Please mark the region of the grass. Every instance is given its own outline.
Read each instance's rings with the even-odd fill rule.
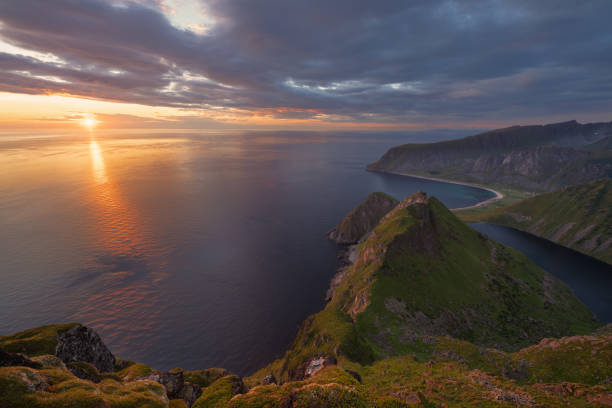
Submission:
[[[67,323],[69,324],[49,325],[27,330],[7,336],[0,336],[0,348],[9,352],[25,354],[29,356],[48,355],[54,355],[57,347],[57,336],[62,333],[79,324],[77,323]]]
[[[359,247],[357,259],[325,309],[306,320],[285,357],[257,373],[250,384],[257,383],[264,375],[272,374],[281,381],[291,380],[302,363],[321,356],[333,356],[366,366],[391,356],[414,354],[419,361],[427,361],[439,352],[431,339],[448,335],[484,347],[492,347],[513,351],[537,342],[543,337],[589,333],[599,325],[589,310],[576,299],[564,284],[540,269],[519,252],[490,240],[463,223],[438,200],[429,197],[427,204],[394,209]]]
[[[599,259],[605,262],[612,263],[612,245],[605,246],[612,238],[612,180],[608,178],[566,188],[549,193],[543,194],[504,206],[490,206],[476,210],[456,211],[460,218],[465,221],[472,222],[484,221],[516,228],[569,247]]]

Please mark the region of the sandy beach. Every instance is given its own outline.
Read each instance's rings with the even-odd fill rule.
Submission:
[[[453,184],[463,185],[467,186],[481,189],[486,190],[492,192],[496,196],[467,207],[452,208],[451,210],[465,210],[469,209],[482,207],[490,204],[496,201],[500,200],[505,197],[502,193],[491,188],[476,184],[456,181],[444,179],[404,173],[397,173],[391,172],[389,173],[405,176],[446,183]]]

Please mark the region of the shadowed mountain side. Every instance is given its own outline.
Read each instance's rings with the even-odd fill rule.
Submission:
[[[452,180],[509,186],[531,191],[550,191],[570,185],[582,183],[604,177],[612,177],[612,151],[609,146],[609,140],[612,135],[612,122],[587,124],[572,121],[541,126],[517,126],[495,130],[460,139],[435,143],[402,145],[392,148],[377,161],[368,166],[368,170],[439,177]]]
[[[530,198],[509,206],[496,209],[489,212],[470,216],[470,221],[483,221],[512,227],[552,241],[579,251],[608,263],[612,264],[612,181],[610,177],[540,195]]]

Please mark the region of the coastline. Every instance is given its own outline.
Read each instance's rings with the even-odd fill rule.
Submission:
[[[504,194],[498,191],[491,188],[476,184],[444,179],[424,176],[413,174],[393,172],[383,171],[381,172],[386,173],[404,176],[439,182],[468,186],[469,187],[477,188],[488,191],[496,195],[495,196],[470,206],[454,208],[450,209],[454,211],[457,210],[464,210],[483,207],[493,203],[500,200],[504,198]]]

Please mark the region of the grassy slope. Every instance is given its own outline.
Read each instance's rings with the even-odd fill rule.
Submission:
[[[512,354],[480,347],[468,342],[447,337],[436,337],[428,344],[427,361],[420,361],[412,355],[390,357],[365,366],[342,357],[338,365],[325,368],[309,379],[262,386],[252,383],[249,390],[244,389],[239,378],[221,370],[191,373],[204,378],[203,394],[193,406],[198,408],[323,407],[347,408],[351,407],[378,408],[415,406],[426,407],[513,407],[523,404],[541,407],[604,407],[610,404],[612,368],[608,365],[612,358],[612,324],[592,335],[546,340]],[[102,381],[97,384],[74,377],[56,356],[32,357],[44,366],[41,370],[22,367],[0,367],[0,408],[78,408],[185,407],[181,400],[168,401],[162,386],[152,381],[134,381],[130,376],[136,372],[145,375],[152,370],[141,364],[133,364],[116,373],[100,374]]]
[[[484,221],[508,226],[526,231],[593,256],[608,263],[612,263],[612,243],[608,244],[607,249],[604,244],[612,239],[612,179],[603,179],[584,184],[570,187],[550,193],[539,195],[505,207],[493,209],[479,213],[460,215],[465,221]],[[566,225],[568,229],[563,235],[556,235]],[[587,227],[591,227],[586,233],[582,234]],[[570,223],[575,223],[570,228]]]
[[[566,286],[541,270],[520,253],[488,239],[462,223],[435,198],[430,198],[425,208],[428,219],[423,219],[423,207],[411,206],[394,209],[359,247],[359,257],[324,310],[308,318],[284,359],[256,374],[256,379],[270,371],[282,379],[290,378],[302,362],[320,355],[338,355],[360,363],[368,364],[386,356],[407,354],[426,355],[430,349],[428,341],[433,337],[447,334],[483,345],[513,350],[537,342],[541,337],[591,332],[598,325],[587,308],[576,300]],[[368,300],[367,307],[361,307],[354,321],[350,314],[363,298]],[[424,238],[429,248],[422,247]]]
[[[606,330],[589,335],[544,340],[537,344],[513,353],[480,347],[468,342],[447,337],[436,337],[430,342],[426,361],[420,361],[410,354],[386,358],[365,366],[342,357],[338,365],[326,368],[308,380],[287,382],[281,385],[253,386],[247,393],[228,400],[227,407],[235,408],[268,407],[286,407],[288,401],[298,401],[294,406],[351,407],[438,407],[514,407],[522,405],[542,407],[604,407],[612,403],[610,379],[612,372],[609,362],[612,358],[612,325]],[[348,371],[359,374],[361,382],[348,375]],[[308,405],[314,398],[318,404]]]

